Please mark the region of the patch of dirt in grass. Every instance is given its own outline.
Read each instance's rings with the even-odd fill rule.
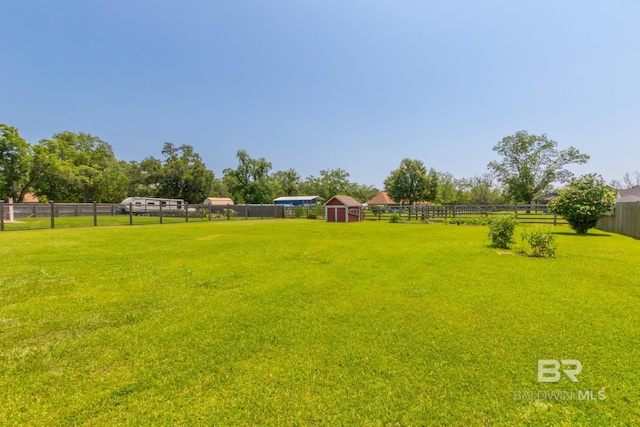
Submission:
[[[196,240],[201,241],[205,241],[212,240],[221,236],[222,235],[208,235],[210,236],[205,236],[197,238]]]

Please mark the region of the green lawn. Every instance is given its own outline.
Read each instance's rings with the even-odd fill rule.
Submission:
[[[487,227],[386,223],[330,224],[319,221],[266,220],[183,223],[137,227],[90,227],[0,233],[0,383],[0,425],[50,425],[479,425],[640,425],[640,241],[597,231],[580,237],[564,227],[556,228],[558,247],[556,259],[529,258],[488,247]],[[578,382],[538,383],[537,359],[577,359],[584,365]],[[522,397],[539,391],[565,399]],[[605,400],[584,399],[592,391],[595,399],[602,389]]]

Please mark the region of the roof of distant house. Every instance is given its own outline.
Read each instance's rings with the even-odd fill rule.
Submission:
[[[620,199],[625,198],[631,196],[640,198],[640,185],[625,189],[620,189],[618,192],[618,201],[623,201]],[[623,200],[626,201],[638,201],[636,200]]]
[[[393,205],[397,204],[389,195],[387,192],[383,191],[377,194],[377,195],[367,202],[368,205]]]
[[[40,201],[39,200],[37,196],[33,193],[25,193],[23,198],[23,202],[27,203],[34,202],[36,203]]]
[[[212,205],[234,205],[234,201],[230,198],[218,197],[208,197],[205,201],[205,203],[208,203]]]
[[[554,199],[558,197],[558,193],[556,192],[552,192],[540,196],[535,199],[535,201],[542,202],[547,202]]]

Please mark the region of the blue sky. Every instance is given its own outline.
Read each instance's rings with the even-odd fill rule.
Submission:
[[[140,160],[151,155],[160,159],[163,142],[192,145],[219,178],[224,168],[237,166],[236,151],[244,148],[253,157],[266,157],[276,170],[295,168],[303,178],[325,169],[344,168],[357,183],[379,186],[404,157],[422,160],[428,168],[450,172],[458,178],[483,174],[488,162],[497,158],[492,148],[499,140],[520,130],[546,135],[564,148],[571,145],[592,156],[588,164],[571,168],[577,173],[598,172],[608,181],[640,168],[640,3],[634,0],[583,1],[435,1],[195,0],[171,1],[1,0],[3,20],[0,30],[0,121],[19,128],[22,136],[33,144],[63,130],[92,133],[111,144],[119,160]]]

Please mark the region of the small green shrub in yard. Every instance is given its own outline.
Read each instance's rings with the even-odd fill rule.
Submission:
[[[390,218],[389,222],[392,223],[401,223],[402,221],[400,215],[396,213],[393,213]]]
[[[307,218],[310,219],[317,219],[317,212],[313,211],[309,211],[308,216]]]
[[[513,236],[515,228],[518,222],[513,214],[509,215],[499,215],[492,218],[489,222],[489,237],[491,238],[493,247],[505,249],[509,249],[510,244],[514,243]]]
[[[296,218],[299,218],[303,216],[304,214],[304,208],[301,206],[296,206],[294,212]]]
[[[540,229],[535,229],[529,232],[524,232],[521,234],[522,240],[528,242],[531,249],[530,256],[537,257],[554,257],[556,249],[555,236],[548,231],[544,231]]]
[[[459,217],[455,218],[450,218],[444,221],[445,224],[454,225],[488,225],[490,219],[483,217]]]

